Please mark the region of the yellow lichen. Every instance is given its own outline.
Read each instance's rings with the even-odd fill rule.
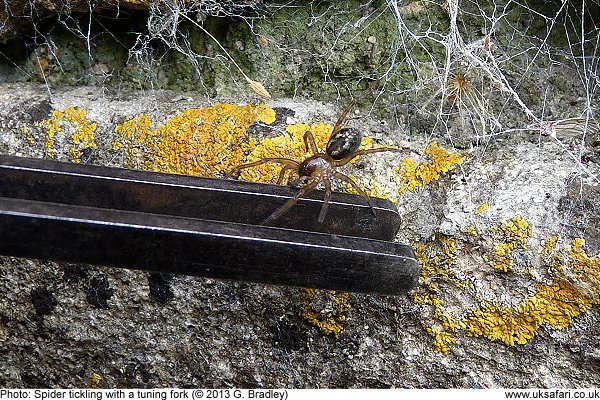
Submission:
[[[430,317],[428,321],[423,320],[422,325],[425,330],[433,338],[434,352],[446,354],[450,351],[450,345],[457,342],[456,333],[465,326],[461,320],[448,310],[444,308],[442,299],[440,295],[442,283],[450,284],[466,289],[469,284],[457,278],[453,269],[457,254],[457,244],[455,240],[441,235],[436,235],[440,247],[435,251],[420,243],[413,246],[416,257],[421,267],[421,276],[419,280],[420,287],[413,295],[413,302],[430,307]]]
[[[58,110],[53,110],[49,118],[38,123],[38,125],[46,128],[45,135],[45,142],[44,146],[47,156],[51,158],[56,158],[58,150],[55,146],[58,134],[64,133],[65,138],[69,145],[66,149],[67,154],[72,162],[79,163],[84,150],[97,147],[94,136],[97,125],[87,119],[86,112],[82,109],[71,106],[62,111]]]
[[[113,143],[113,149],[118,150],[126,147],[126,165],[155,171],[201,176],[214,177],[240,164],[243,158],[256,144],[256,140],[247,136],[246,128],[258,121],[271,124],[275,118],[275,112],[267,106],[250,104],[246,106],[224,103],[202,108],[187,109],[151,131],[151,118],[143,114],[116,127],[115,132],[120,135]]]
[[[478,232],[476,226],[474,225],[470,225],[463,229],[463,231],[464,233],[471,236],[478,236]]]
[[[553,329],[558,330],[563,329],[572,324],[573,318],[588,310],[593,305],[592,300],[574,287],[569,283],[560,279],[556,279],[551,285],[537,285],[535,295],[521,304],[519,310],[530,315],[535,314],[539,315],[541,322]]]
[[[433,338],[433,348],[435,352],[447,354],[462,332],[473,337],[480,337],[510,345],[524,344],[535,337],[542,326],[556,330],[563,329],[571,325],[576,317],[590,309],[595,304],[600,304],[600,257],[591,257],[585,251],[585,242],[581,239],[574,239],[562,249],[555,249],[558,239],[555,235],[546,240],[540,254],[551,267],[552,280],[549,284],[533,283],[530,294],[518,300],[514,299],[507,304],[498,300],[481,300],[481,287],[474,291],[470,281],[458,273],[460,247],[459,242],[437,233],[435,242],[414,245],[414,251],[422,270],[419,286],[412,296],[414,302],[422,307],[422,324],[425,332]],[[507,249],[502,254],[507,265],[510,253],[518,248],[526,248],[527,241],[531,234],[531,228],[523,218],[517,216],[498,227],[489,230],[500,242],[493,246],[495,255],[498,248]],[[532,270],[531,265],[523,265],[524,271]],[[521,274],[522,279],[529,276],[539,280],[537,276]],[[489,291],[487,299],[498,296]],[[461,246],[469,246],[469,242],[461,242]],[[494,260],[499,262],[503,260],[499,257]]]
[[[445,330],[428,326],[423,322],[423,326],[427,334],[429,334],[433,339],[433,346],[436,353],[448,354],[450,350],[450,345],[457,343],[457,338],[454,332],[450,332]]]
[[[487,203],[482,203],[482,204],[478,206],[478,207],[474,212],[475,215],[479,215],[481,214],[490,208],[490,205]]]
[[[288,158],[299,162],[312,155],[310,151],[305,149],[303,138],[306,131],[310,130],[312,133],[318,148],[323,148],[327,141],[333,128],[330,124],[322,123],[318,123],[313,125],[303,124],[293,124],[286,127],[287,134],[261,140],[248,156],[246,162],[250,163],[268,157],[279,157]],[[279,175],[281,168],[279,164],[268,163],[249,169],[244,169],[240,175],[240,179],[268,183],[274,183]]]
[[[301,303],[303,308],[301,312],[301,316],[312,325],[316,327],[322,332],[327,335],[331,334],[338,337],[344,327],[347,312],[351,307],[349,300],[349,293],[345,292],[329,291],[310,289],[301,289],[302,298]]]
[[[99,374],[94,372],[94,373],[91,374],[90,381],[90,387],[93,389],[98,389],[100,388],[100,384],[102,379],[100,375]]]
[[[417,260],[421,267],[421,271],[420,284],[432,291],[436,291],[439,287],[438,282],[450,282],[453,284],[462,286],[463,284],[456,276],[453,266],[454,266],[457,254],[457,244],[455,240],[443,235],[436,235],[437,240],[440,248],[435,252],[431,251],[422,243],[415,244],[413,247]]]
[[[468,315],[465,321],[468,335],[478,337],[482,336],[494,341],[499,340],[510,346],[514,345],[515,343],[524,344],[535,335],[539,326],[539,316],[532,314],[526,314],[510,308],[501,306],[494,302],[484,302],[480,308],[473,311]]]
[[[432,337],[434,352],[448,355],[451,345],[457,343],[457,333],[464,328],[464,324],[460,317],[455,315],[445,306],[441,296],[444,290],[443,285],[459,286],[464,289],[469,285],[457,278],[453,269],[456,261],[457,253],[457,241],[439,234],[436,237],[436,246],[429,246],[422,243],[415,244],[413,248],[417,259],[421,267],[421,276],[419,280],[419,286],[413,294],[413,301],[417,304],[424,306],[424,314],[428,317],[420,322],[426,333]]]
[[[585,291],[591,296],[597,299],[597,297],[600,293],[600,257],[589,257],[584,250],[585,244],[585,240],[580,238],[576,238],[571,243],[568,262],[566,269],[568,271],[567,278],[571,281],[585,287]]]
[[[503,307],[496,303],[486,302],[478,309],[471,312],[466,319],[465,323],[469,335],[477,337],[481,336],[494,341],[499,340],[508,345],[524,344],[529,340],[536,336],[540,326],[543,324],[554,330],[564,329],[572,324],[573,318],[588,310],[592,304],[591,300],[565,281],[557,279],[550,285],[537,285],[533,296],[519,303],[515,308]]]
[[[574,318],[599,303],[600,281],[600,258],[587,256],[583,239],[575,239],[561,250],[556,250],[557,237],[550,238],[543,246],[542,255],[557,273],[550,285],[537,284],[529,297],[523,299],[514,306],[508,306],[496,301],[481,302],[481,297],[475,296],[472,284],[463,277],[457,263],[459,243],[451,238],[436,234],[435,246],[416,244],[413,249],[423,269],[419,287],[413,295],[414,302],[424,307],[423,329],[433,338],[434,351],[446,354],[457,341],[462,330],[469,335],[500,341],[508,345],[523,344],[535,336],[542,325],[555,329],[562,329],[572,324]],[[259,120],[270,124],[275,118],[274,111],[263,105],[248,105],[216,104],[209,107],[185,110],[153,129],[150,117],[144,113],[115,127],[116,137],[112,144],[113,150],[124,154],[126,165],[157,171],[207,176],[217,176],[244,162],[251,162],[264,157],[285,157],[300,161],[311,155],[305,148],[303,138],[306,131],[310,129],[320,150],[324,148],[333,127],[325,123],[288,125],[287,134],[257,142],[246,134],[246,129]],[[50,157],[55,155],[61,141],[65,139],[72,145],[65,151],[74,162],[80,160],[82,149],[95,147],[94,136],[96,125],[88,121],[83,110],[71,107],[61,111],[54,111],[48,120],[41,123],[46,129],[45,146]],[[304,289],[302,293],[302,317],[326,334],[338,336],[344,328],[350,306],[348,293]],[[449,172],[464,161],[464,157],[444,150],[432,143],[425,152],[430,161],[419,163],[409,158],[405,159],[396,171],[401,193],[418,188],[440,178],[442,173]],[[485,262],[506,272],[513,267],[513,252],[520,248],[525,249],[532,230],[525,220],[518,216],[490,232],[500,241],[493,245],[493,257]],[[280,166],[266,164],[254,169],[244,170],[241,178],[271,183],[279,176]],[[473,298],[468,312],[456,299],[465,299],[470,294]],[[453,304],[449,304],[449,290],[459,291]],[[465,233],[486,235],[472,227],[466,228]],[[475,215],[485,211],[486,202],[476,210]],[[75,130],[70,134],[60,135],[66,129]],[[372,144],[367,137],[362,145]],[[100,376],[96,374],[96,384],[100,384]],[[374,184],[371,193],[378,191]]]
[[[558,236],[555,235],[544,241],[544,244],[541,252],[541,256],[547,256],[551,254],[554,250],[558,241]]]
[[[527,249],[526,242],[531,236],[531,229],[528,223],[521,216],[516,216],[507,223],[502,224],[499,228],[494,229],[493,232],[501,237],[502,242],[498,243],[494,246],[494,253],[491,259],[488,258],[488,264],[494,268],[506,272],[513,269],[513,260],[510,255],[518,248]]]
[[[119,136],[112,143],[113,150],[118,151],[124,148],[129,148],[138,144],[146,143],[152,134],[151,127],[152,122],[150,118],[147,114],[143,113],[133,119],[128,120],[121,124],[116,126],[114,130]]]
[[[270,124],[275,118],[273,110],[265,106],[239,106],[228,104],[217,104],[210,107],[186,110],[155,129],[151,129],[152,121],[144,114],[118,125],[114,130],[119,136],[112,142],[113,150],[124,152],[126,166],[164,172],[206,176],[212,177],[228,171],[240,164],[253,162],[268,157],[282,157],[300,162],[314,154],[305,146],[304,136],[307,131],[312,132],[318,150],[322,152],[331,134],[333,126],[325,123],[307,124],[302,123],[286,125],[286,134],[257,141],[247,136],[246,129],[258,119]],[[425,151],[430,160],[422,164],[415,164],[415,175],[420,183],[416,186],[421,186],[439,178],[441,173],[447,172],[463,161],[464,157],[450,153],[433,144]],[[241,171],[239,179],[257,182],[272,183],[277,181],[282,166],[274,163],[266,163],[261,165]],[[362,189],[369,194],[381,197],[390,197],[389,191],[380,191],[375,180],[368,187]],[[361,144],[362,148],[371,148],[374,140],[364,137]],[[398,178],[404,185],[409,174],[406,169]],[[413,180],[409,184],[412,190],[417,180]],[[404,165],[409,165],[412,160],[404,160]],[[352,187],[346,186],[346,191],[353,192]]]
[[[411,158],[407,158],[402,161],[399,168],[395,169],[395,173],[399,179],[400,193],[404,193],[407,191],[413,191],[436,180],[440,179],[442,173],[447,173],[464,162],[465,157],[455,153],[451,153],[446,150],[441,148],[437,144],[433,143],[428,146],[424,153],[429,157],[429,161],[418,163]]]
[[[51,114],[51,118],[42,121],[38,124],[46,127],[45,142],[45,148],[49,157],[54,158],[54,153],[53,149],[55,142],[55,136],[60,130],[60,123],[64,114],[61,111],[55,110]]]
[[[585,240],[577,237],[562,249],[555,251],[548,261],[557,272],[557,275],[578,289],[578,291],[593,299],[595,303],[598,303],[600,294],[600,257],[590,257],[585,251]],[[543,255],[549,255],[545,248],[542,251]],[[552,242],[556,242],[557,239],[551,238]]]

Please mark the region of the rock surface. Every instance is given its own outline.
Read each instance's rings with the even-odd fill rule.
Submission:
[[[1,257],[0,335],[1,383],[4,387],[88,386],[93,373],[101,377],[100,387],[208,386],[271,387],[512,387],[597,386],[600,367],[597,330],[598,306],[577,317],[572,326],[559,332],[541,327],[537,336],[525,345],[510,346],[458,332],[459,340],[447,355],[437,354],[421,323],[431,317],[409,297],[385,297],[350,294],[349,308],[340,312],[345,318],[340,336],[328,335],[302,317],[307,301],[302,290],[177,276],[173,277],[125,270]],[[543,238],[561,231],[567,212],[575,218],[597,219],[597,195],[574,196],[577,168],[568,153],[551,139],[533,143],[521,138],[509,138],[491,148],[471,150],[460,172],[401,198],[399,206],[406,225],[399,236],[410,243],[429,241],[436,231],[467,241],[462,230],[474,222],[481,232],[516,215],[522,215],[534,229],[523,264],[532,264]],[[155,92],[150,96],[123,95],[120,99],[101,94],[97,88],[56,89],[50,99],[44,86],[3,84],[0,93],[2,154],[44,157],[44,128],[34,124],[52,108],[61,109],[74,104],[88,111],[87,118],[98,123],[96,135],[99,146],[83,161],[112,166],[118,162],[108,144],[114,135],[114,122],[144,112],[163,119],[195,104],[171,102],[172,93]],[[457,270],[480,281],[481,291],[491,294],[500,287],[526,295],[516,286],[544,279],[527,279],[518,274],[498,274],[471,253],[460,254]],[[332,122],[332,116],[321,112],[336,109],[332,106],[281,99],[270,104],[296,111],[295,120],[313,122],[316,117]],[[376,177],[378,171],[391,170],[395,159],[382,157],[366,164],[360,174]],[[332,312],[331,293],[319,292],[308,304],[326,316]],[[469,303],[449,289],[444,300],[465,314]],[[491,207],[479,217],[473,214],[474,207],[486,201]],[[386,133],[386,141],[396,142],[404,135],[396,129]],[[413,137],[412,146],[421,147],[421,139]],[[584,226],[574,234],[587,237]],[[584,193],[598,185],[590,181]],[[586,165],[597,171],[598,165]]]

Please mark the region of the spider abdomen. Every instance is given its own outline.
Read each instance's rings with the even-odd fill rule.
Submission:
[[[326,153],[335,160],[340,160],[354,153],[360,146],[362,139],[362,132],[356,128],[349,127],[343,128],[332,134],[326,146]]]

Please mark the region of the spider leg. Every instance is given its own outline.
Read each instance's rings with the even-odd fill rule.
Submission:
[[[310,178],[306,176],[301,176],[303,177],[299,177],[293,180],[288,182],[288,186],[296,188],[298,188],[302,185],[305,185]]]
[[[323,223],[324,221],[328,206],[332,194],[331,187],[331,183],[329,179],[330,178],[325,177],[324,176],[323,181],[325,188],[325,190],[324,201],[318,217],[318,221],[319,223]]]
[[[279,185],[282,184],[288,171],[296,169],[297,168],[291,165],[284,165],[280,172],[279,176],[276,183],[277,184]],[[289,176],[288,179],[289,181]]]
[[[331,135],[337,133],[348,119],[347,116],[350,111],[357,103],[360,100],[373,91],[375,82],[372,82],[367,89],[366,89],[358,96],[352,99],[343,111],[336,122],[333,128]]]
[[[360,97],[353,98],[343,111],[336,122],[334,126],[332,131],[332,135],[336,133],[336,132],[340,130],[349,112],[360,99],[363,96],[358,96]]]
[[[351,186],[359,195],[365,199],[370,208],[371,212],[374,217],[375,214],[374,209],[371,202],[369,197],[351,178],[343,174],[338,172],[334,172],[333,174],[334,176],[342,181],[347,183],[351,185]]]
[[[359,150],[343,159],[334,162],[337,167],[345,165],[352,160],[357,157],[361,155],[371,154],[374,153],[391,151],[392,152],[402,152],[403,149],[391,147],[383,147],[379,148],[367,149]]]
[[[250,168],[270,162],[282,164],[286,167],[293,168],[298,168],[300,164],[295,161],[289,159],[283,158],[264,158],[258,161],[246,164],[240,165],[234,168],[226,174],[226,178],[228,178],[244,169]]]
[[[268,217],[263,221],[262,220],[261,225],[265,225],[270,222],[278,218],[284,214],[292,207],[293,207],[302,196],[311,191],[318,185],[319,181],[316,179],[311,182],[299,190],[294,197],[290,198],[286,203],[274,212]]]
[[[318,152],[314,138],[314,137],[311,131],[306,131],[303,137],[304,142],[306,151],[311,150],[313,154],[317,154]]]

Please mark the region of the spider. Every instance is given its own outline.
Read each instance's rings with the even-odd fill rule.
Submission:
[[[399,148],[385,147],[358,150],[362,139],[362,132],[355,128],[349,127],[344,124],[348,113],[360,98],[354,98],[343,111],[336,122],[324,153],[317,148],[312,132],[307,130],[303,137],[306,152],[310,149],[313,155],[300,162],[286,158],[277,157],[271,158],[264,158],[258,161],[237,166],[226,175],[227,179],[245,169],[268,163],[277,163],[283,165],[277,180],[277,184],[282,184],[289,170],[298,175],[299,177],[287,183],[291,186],[300,187],[299,191],[283,205],[275,211],[260,224],[265,225],[281,216],[297,203],[300,198],[313,190],[322,183],[325,189],[324,200],[318,218],[318,223],[323,223],[325,218],[329,202],[332,194],[331,183],[332,177],[350,185],[366,201],[374,216],[374,210],[369,197],[351,178],[336,170],[347,164],[358,156],[380,152],[393,151],[403,151]]]

